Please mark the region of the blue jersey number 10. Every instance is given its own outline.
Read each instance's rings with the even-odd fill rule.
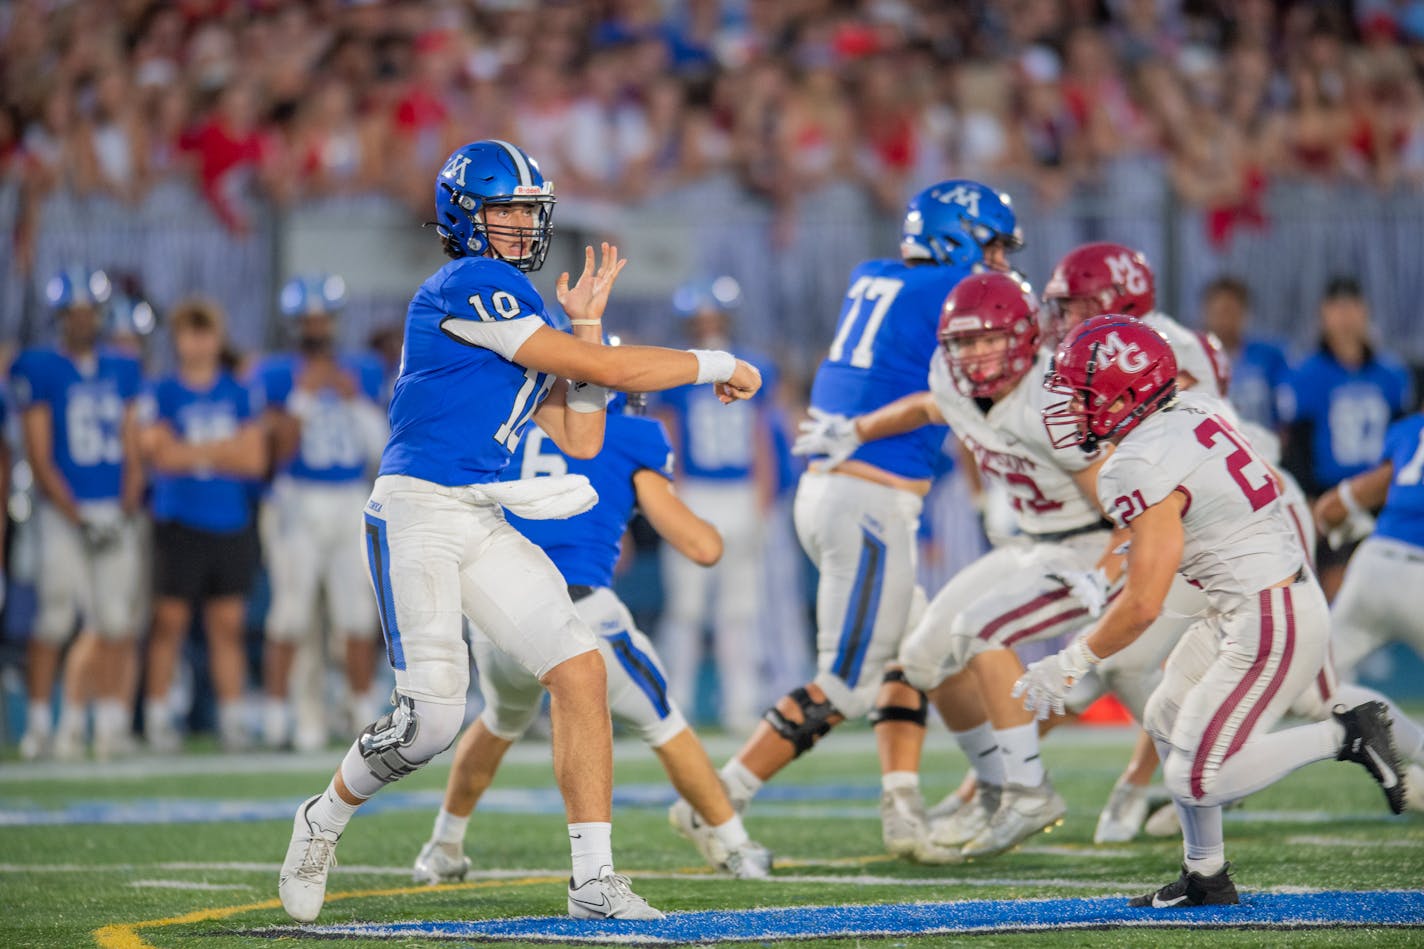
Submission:
[[[850,354],[849,365],[858,368],[870,368],[873,359],[875,337],[895,298],[903,287],[903,281],[891,278],[866,276],[858,279],[847,292],[847,299],[852,302],[830,347],[828,358],[830,362],[842,362],[846,347],[859,326],[859,334]],[[861,326],[861,313],[867,302],[871,304],[868,315]]]

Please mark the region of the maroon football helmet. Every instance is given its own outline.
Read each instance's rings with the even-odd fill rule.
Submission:
[[[973,398],[992,398],[1006,391],[1021,380],[1034,363],[1040,339],[1037,305],[1026,285],[1004,273],[984,273],[967,277],[957,284],[944,301],[939,326],[939,336],[953,381],[963,395]]]
[[[1155,309],[1155,276],[1144,255],[1126,246],[1108,242],[1095,242],[1079,246],[1062,258],[1055,268],[1044,292],[1048,321],[1049,343],[1056,345],[1081,322],[1094,316],[1111,313],[1141,318]]]
[[[1171,346],[1161,334],[1140,321],[1122,315],[1112,314],[1095,317],[1078,326],[1058,348],[1044,385],[1049,391],[1065,397],[1064,401],[1045,407],[1043,416],[1050,440],[1056,449],[1076,445],[1089,452],[1096,449],[1099,442],[1123,436],[1176,395],[1177,362]]]

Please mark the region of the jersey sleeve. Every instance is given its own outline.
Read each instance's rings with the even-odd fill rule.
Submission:
[[[637,434],[629,439],[627,449],[632,457],[637,470],[647,469],[655,471],[672,481],[674,475],[674,456],[668,432],[660,420],[653,419],[644,419],[645,424],[637,426]]]
[[[17,408],[23,411],[34,405],[51,403],[53,397],[47,385],[47,379],[39,363],[38,353],[31,351],[20,354],[12,365],[10,372],[11,386]]]
[[[488,349],[511,361],[519,348],[542,326],[553,324],[540,298],[527,277],[503,262],[480,258],[471,260],[452,270],[440,290],[445,315],[439,326],[446,336],[465,345]]]
[[[275,359],[262,364],[254,381],[254,387],[260,389],[263,395],[265,404],[278,408],[284,407],[291,396],[294,385],[294,373],[291,361]]]
[[[1103,465],[1097,477],[1097,492],[1100,503],[1116,527],[1125,527],[1142,511],[1161,502],[1171,495],[1181,484],[1181,474],[1165,464],[1154,453],[1119,449]]]

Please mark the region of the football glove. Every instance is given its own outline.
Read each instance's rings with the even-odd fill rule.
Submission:
[[[793,454],[801,456],[812,455],[826,455],[823,467],[830,469],[848,459],[863,444],[855,429],[854,419],[841,415],[825,412],[812,406],[808,411],[810,418],[801,422],[799,426],[800,433],[793,446]]]
[[[1044,720],[1055,714],[1065,714],[1067,692],[1100,660],[1080,637],[1059,652],[1032,663],[1014,685],[1011,695],[1016,698],[1022,697],[1025,708],[1034,714],[1035,719]]]

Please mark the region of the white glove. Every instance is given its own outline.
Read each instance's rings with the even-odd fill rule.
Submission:
[[[1101,661],[1080,637],[1059,652],[1032,663],[1014,685],[1011,695],[1016,698],[1023,697],[1024,708],[1034,713],[1035,720],[1044,720],[1055,714],[1064,714],[1066,694],[1092,667]]]
[[[800,433],[793,446],[793,454],[801,456],[812,455],[825,455],[824,467],[832,468],[849,458],[863,444],[855,429],[854,419],[841,415],[826,412],[813,407],[808,410],[810,418],[801,422],[799,426]]]
[[[1362,511],[1348,515],[1344,521],[1325,532],[1325,538],[1328,545],[1333,551],[1369,536],[1374,531],[1376,520],[1368,511]]]
[[[1090,617],[1095,618],[1101,615],[1106,605],[1109,588],[1107,576],[1101,567],[1088,571],[1067,571],[1050,575],[1068,587],[1074,597],[1087,608]]]

